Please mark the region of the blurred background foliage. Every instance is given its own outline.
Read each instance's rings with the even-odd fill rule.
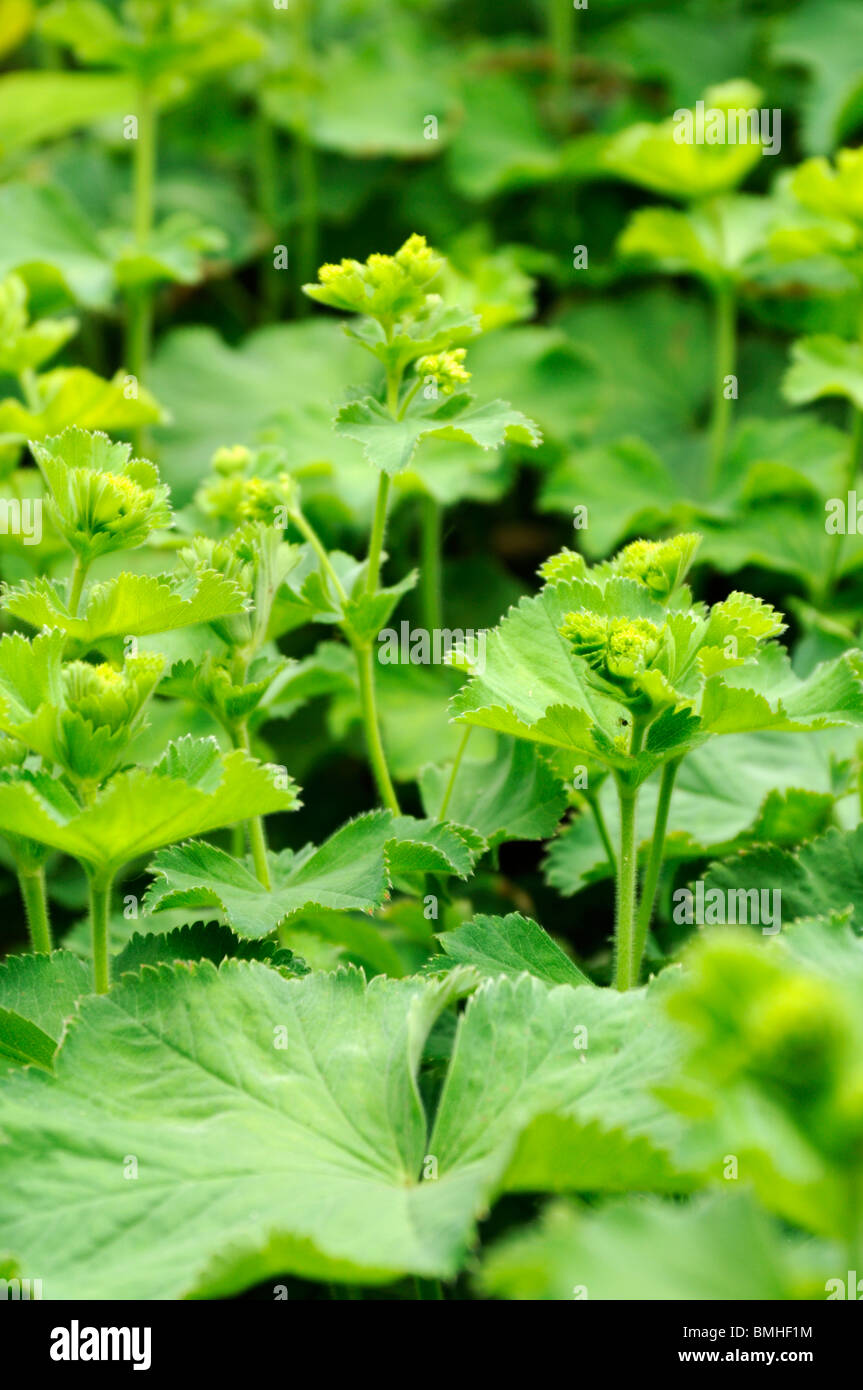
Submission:
[[[798,671],[860,642],[863,541],[825,531],[825,502],[855,491],[863,441],[863,156],[863,9],[857,0],[611,0],[583,10],[549,0],[194,0],[2,0],[0,28],[0,489],[4,497],[38,496],[39,480],[25,445],[75,422],[128,438],[157,460],[187,531],[199,522],[192,499],[218,447],[281,445],[326,545],[359,553],[369,528],[377,477],[356,443],[332,432],[333,407],[370,374],[365,354],[300,293],[321,262],[393,250],[417,230],[449,258],[440,288],[483,321],[469,360],[478,391],[511,400],[543,428],[543,446],[492,453],[429,439],[396,483],[398,503],[388,540],[392,576],[411,569],[430,507],[443,555],[443,620],[450,628],[491,626],[534,581],[537,564],[565,543],[598,560],[633,536],[702,531],[695,592],[711,601],[741,587],[785,609]],[[846,1039],[859,1040],[860,957],[845,922],[859,934],[861,761],[854,732],[728,737],[721,755],[689,758],[675,800],[651,964],[666,962],[682,943],[669,911],[672,890],[711,862],[773,844],[792,885],[800,882],[799,846],[826,833],[816,860],[848,859],[847,892],[811,910],[845,915],[830,948],[810,924],[769,968],[746,940],[706,949],[672,1008],[691,1032],[692,1052],[670,1106],[697,1116],[684,1159],[698,1164],[736,1144],[756,1156],[758,1197],[688,1205],[551,1207],[537,1227],[500,1244],[481,1275],[484,1292],[512,1297],[570,1297],[574,1256],[596,1289],[644,1288],[644,1270],[667,1250],[662,1296],[740,1297],[742,1265],[756,1296],[790,1297],[823,1287],[823,1251],[778,1239],[780,1220],[832,1240],[859,1197],[859,1134],[827,1153],[824,1134],[839,1135],[860,1075]],[[601,817],[534,748],[476,736],[451,814],[478,828],[492,846],[464,901],[457,889],[435,931],[479,912],[528,912],[606,979],[612,913]],[[344,648],[282,614],[279,646],[295,663],[258,715],[254,741],[304,786],[303,814],[277,821],[276,844],[316,843],[373,798],[362,752],[357,685]],[[383,741],[407,810],[433,815],[461,734],[446,719],[459,676],[445,667],[380,667]],[[437,950],[419,903],[397,897],[373,927],[360,914],[310,912],[292,924],[290,944],[316,966],[352,959],[372,973],[408,974]],[[697,101],[781,112],[781,148],[675,145],[669,118]],[[220,733],[199,710],[166,699],[135,751],[145,761],[180,732]],[[69,560],[49,535],[33,551],[0,534],[3,578],[62,573]],[[72,928],[64,943],[84,953],[84,886],[65,860],[50,875],[50,893]],[[774,1039],[783,1031],[824,1064],[798,1107]],[[5,949],[23,939],[13,877],[3,877]],[[746,988],[752,1008],[710,1012],[703,998],[735,1001]],[[145,547],[131,565],[158,572],[166,555]],[[497,1223],[529,1213],[529,1199],[513,1195]],[[816,990],[824,979],[845,982],[829,1009]],[[725,1087],[736,1127],[708,1099]],[[416,596],[406,594],[396,616],[419,620]],[[765,1124],[781,1136],[766,1161]],[[573,530],[575,507],[587,507],[587,528]],[[706,1242],[718,1252],[708,1273],[700,1256]],[[596,795],[613,835],[614,805]],[[729,373],[737,378],[736,400],[720,389]],[[655,802],[646,790],[644,840]],[[761,1006],[776,1013],[758,1035]]]

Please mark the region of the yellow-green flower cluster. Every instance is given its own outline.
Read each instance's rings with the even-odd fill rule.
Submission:
[[[281,463],[283,451],[278,449],[253,451],[241,446],[218,450],[212,459],[213,476],[204,482],[196,496],[196,503],[205,514],[233,525],[240,525],[246,522],[260,522],[285,528],[288,512],[298,505],[299,489],[295,479]]]
[[[147,460],[131,458],[131,445],[111,442],[106,435],[71,427],[60,435],[30,446],[48,487],[47,508],[52,522],[76,554],[87,560],[121,549],[130,549],[143,545],[153,530],[169,525],[171,520],[167,486],[161,484],[156,466]]]
[[[458,387],[466,385],[471,380],[471,373],[464,365],[466,354],[466,348],[458,348],[422,357],[415,363],[415,371],[422,376],[434,376],[441,392],[445,395],[450,395]]]
[[[701,538],[695,533],[682,533],[665,541],[637,540],[623,548],[613,560],[612,567],[614,571],[644,584],[659,601],[664,602],[683,581],[690,567]]]
[[[427,288],[443,266],[443,259],[428,246],[425,237],[414,233],[394,255],[372,254],[362,263],[352,259],[343,259],[338,265],[326,264],[319,269],[319,283],[304,285],[304,292],[317,301],[339,310],[364,314],[388,322],[421,309],[425,304]]]
[[[604,679],[621,688],[625,696],[632,697],[636,692],[633,682],[635,677],[646,669],[659,650],[662,630],[647,619],[610,618],[585,610],[578,610],[565,615],[560,632],[570,643],[574,652],[581,657]]]

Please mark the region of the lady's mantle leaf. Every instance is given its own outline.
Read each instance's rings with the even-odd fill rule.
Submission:
[[[433,403],[424,402],[410,406],[402,419],[394,420],[383,405],[370,396],[350,402],[340,408],[335,421],[335,431],[362,443],[367,460],[388,474],[395,475],[408,466],[421,439],[430,435],[470,441],[484,449],[497,449],[509,440],[535,446],[541,443],[542,436],[537,426],[522,413],[501,400],[477,405],[468,393],[459,393]]]
[[[36,954],[10,957],[0,964],[0,1071],[17,1064],[31,1063],[49,1068],[67,1019],[75,1013],[76,1001],[91,990],[90,977],[84,965],[68,951],[57,951],[49,955]]]
[[[719,1300],[760,1299],[783,1300],[802,1295],[794,1277],[788,1242],[779,1225],[765,1215],[748,1192],[724,1196],[712,1194],[686,1207],[635,1197],[597,1211],[577,1210],[562,1202],[549,1206],[537,1227],[500,1241],[486,1258],[479,1283],[486,1295],[511,1300],[572,1300],[576,1289],[584,1289],[589,1299]]]
[[[530,974],[548,984],[590,985],[590,979],[578,968],[539,924],[516,912],[503,917],[479,915],[470,923],[439,935],[441,945],[447,957],[454,963],[472,966],[485,976]]]
[[[115,870],[128,860],[184,838],[241,821],[252,816],[294,809],[299,804],[295,784],[288,778],[283,789],[277,786],[271,769],[238,750],[222,755],[215,740],[186,737],[168,746],[165,755],[153,769],[135,768],[118,773],[84,810],[56,783],[48,785],[45,779],[0,785],[0,830],[13,832],[66,852],[101,870]]]
[[[471,826],[493,846],[507,840],[537,840],[553,835],[567,806],[567,800],[563,785],[539,751],[526,742],[501,738],[494,759],[483,762],[466,761],[461,765],[447,809],[457,822]],[[451,764],[423,768],[420,784],[424,807],[431,815],[436,812],[444,796],[451,771]]]
[[[132,634],[142,637],[241,613],[246,602],[240,586],[213,570],[207,569],[180,582],[168,576],[124,573],[88,588],[80,616],[69,616],[64,595],[58,583],[43,578],[9,589],[3,597],[3,606],[16,617],[38,628],[47,627],[58,628],[89,650],[109,640]]]
[[[347,823],[320,847],[307,846],[298,853],[288,849],[270,856],[272,889],[266,891],[247,865],[208,843],[193,842],[161,851],[150,868],[157,877],[144,902],[148,913],[187,908],[190,922],[216,910],[241,936],[255,938],[269,934],[288,917],[311,905],[336,910],[371,912],[385,901],[394,875],[430,872],[467,877],[484,842],[464,827],[394,816],[388,811],[376,811]]]
[[[714,864],[705,878],[705,890],[717,888],[725,892],[736,890],[775,890],[781,893],[782,923],[787,924],[795,919],[846,914],[851,916],[854,929],[863,935],[863,824],[853,831],[842,831],[833,827],[822,836],[803,845],[794,853],[773,846],[758,848],[742,853],[722,864]]]
[[[488,981],[467,1006],[431,1141],[415,1079],[425,1040],[440,1011],[470,982],[457,970],[441,981],[375,979],[369,986],[355,970],[289,980],[260,963],[229,961],[218,970],[208,962],[129,974],[108,995],[84,1000],[49,1075],[31,1068],[12,1074],[1,1088],[0,1224],[24,1274],[38,1269],[47,1296],[138,1298],[227,1293],[277,1271],[376,1282],[408,1271],[449,1276],[457,1269],[478,1213],[487,1204],[517,1132],[537,1111],[586,1103],[592,1116],[611,1106],[628,1057],[648,1057],[654,1076],[663,1070],[659,1052],[642,1047],[647,997],[563,986],[551,990],[535,979]],[[575,1026],[588,1027],[591,1046],[580,1054],[571,1043]],[[123,1164],[129,1153],[138,1159],[137,1181],[126,1181]],[[428,1154],[437,1161],[436,1181],[420,1177]]]

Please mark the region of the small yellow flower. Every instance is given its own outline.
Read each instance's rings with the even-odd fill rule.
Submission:
[[[446,395],[452,394],[456,387],[467,384],[471,378],[471,373],[463,366],[466,356],[466,349],[458,348],[419,358],[414,368],[419,375],[435,377],[442,393]]]

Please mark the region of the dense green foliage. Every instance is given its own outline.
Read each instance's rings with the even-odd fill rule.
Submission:
[[[49,0],[9,0],[0,10],[0,890],[0,1265],[5,1276],[42,1280],[45,1298],[200,1298],[825,1299],[863,1262],[863,547],[856,500],[863,441],[863,17],[851,0],[517,5],[408,0]],[[678,140],[705,107],[724,130],[741,109],[763,116],[739,139]]]

